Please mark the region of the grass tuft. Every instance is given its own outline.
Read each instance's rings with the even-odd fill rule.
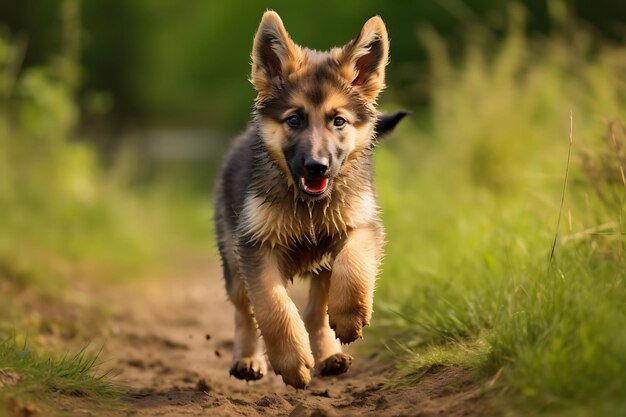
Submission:
[[[15,336],[9,336],[0,341],[0,369],[19,375],[19,381],[14,385],[7,386],[2,393],[2,397],[18,394],[21,397],[42,400],[49,402],[58,395],[77,397],[84,397],[95,400],[109,400],[117,398],[123,392],[119,385],[113,383],[111,378],[116,371],[110,370],[101,370],[102,364],[99,358],[99,353],[93,354],[88,353],[86,346],[73,355],[66,354],[59,356],[53,356],[41,357],[28,348],[26,343],[19,344]]]

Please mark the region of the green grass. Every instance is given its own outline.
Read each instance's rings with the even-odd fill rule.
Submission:
[[[626,316],[624,309],[626,270],[624,263],[606,259],[605,254],[598,254],[586,248],[576,248],[563,253],[560,267],[551,272],[540,271],[524,285],[510,288],[506,307],[496,319],[489,339],[491,350],[484,360],[483,366],[492,370],[504,367],[509,384],[541,407],[554,408],[579,405],[587,407],[610,404],[614,410],[626,411],[626,402],[622,395],[626,389],[625,373],[626,369],[626,336],[622,330],[626,324]]]
[[[26,343],[19,344],[15,337],[8,337],[0,342],[0,369],[13,371],[22,376],[15,389],[33,396],[46,393],[61,393],[74,396],[90,396],[96,398],[110,398],[120,393],[120,389],[111,383],[108,377],[112,371],[99,371],[100,364],[97,354],[88,354],[85,347],[72,355],[67,354],[59,357],[41,357],[29,349]]]
[[[519,6],[512,6],[508,36],[501,42],[492,41],[484,27],[473,30],[465,57],[454,63],[446,54],[444,42],[430,29],[419,32],[431,56],[430,82],[433,107],[419,125],[405,124],[377,153],[377,179],[388,241],[382,275],[378,287],[375,332],[381,342],[406,358],[400,363],[396,383],[414,382],[429,366],[447,364],[475,367],[488,376],[498,375],[496,386],[504,412],[516,414],[615,415],[626,413],[626,336],[624,232],[623,218],[626,183],[622,177],[626,139],[618,119],[626,110],[626,82],[618,70],[626,65],[623,50],[599,42],[565,18],[556,22],[553,36],[535,41],[524,34],[524,12]],[[561,200],[568,155],[570,109],[573,113],[573,146],[564,205]],[[559,215],[562,215],[553,262],[549,259]]]
[[[100,371],[102,365],[97,354],[88,353],[86,348],[80,349],[77,353],[60,355],[39,354],[29,349],[26,342],[18,343],[16,336],[8,336],[0,341],[0,369],[18,376],[19,380],[14,384],[3,386],[0,397],[0,405],[10,403],[14,401],[24,406],[31,404],[36,404],[36,408],[43,412],[59,411],[58,405],[53,405],[59,400],[63,401],[61,395],[67,398],[77,398],[90,402],[92,406],[113,407],[122,391],[121,387],[112,383],[110,379],[111,371]],[[0,416],[5,411],[8,407],[0,407]]]

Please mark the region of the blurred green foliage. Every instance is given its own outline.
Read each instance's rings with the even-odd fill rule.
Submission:
[[[56,232],[70,232],[58,223],[64,219],[72,222],[74,211],[90,205],[97,193],[95,156],[86,149],[84,144],[69,141],[70,134],[77,121],[78,112],[68,87],[60,79],[52,67],[29,68],[21,73],[20,64],[24,54],[24,44],[13,44],[5,39],[0,39],[0,68],[2,73],[0,119],[0,166],[3,172],[0,178],[0,205],[2,212],[0,234],[0,256],[6,274],[15,277],[29,276],[22,265],[29,256],[23,252],[28,236],[27,230],[39,240],[45,241],[52,230],[43,226],[51,223],[59,226],[51,229]],[[54,244],[65,245],[67,239],[54,239]]]
[[[164,184],[155,184],[151,187],[131,189],[135,160],[133,155],[121,155],[113,166],[105,171],[92,144],[75,133],[81,110],[75,98],[77,61],[70,54],[58,53],[48,66],[20,68],[26,45],[0,38],[0,214],[0,278],[7,278],[18,286],[31,285],[46,293],[58,293],[72,271],[89,270],[98,277],[127,276],[130,272],[156,262],[158,255],[191,240],[197,245],[212,241],[209,202],[179,195],[177,199],[169,199],[170,188]],[[200,230],[204,237],[197,238]]]
[[[328,0],[295,3],[284,0],[255,3],[240,1],[221,2],[196,0],[185,1],[111,0],[104,2],[80,2],[82,20],[81,99],[86,108],[96,113],[110,111],[114,118],[127,124],[150,123],[173,125],[200,125],[219,131],[240,131],[248,119],[254,94],[247,80],[252,38],[264,9],[272,8],[281,14],[288,30],[296,42],[311,48],[323,49],[342,44],[355,37],[364,21],[377,13],[387,21],[392,43],[391,64],[389,68],[389,90],[383,97],[383,101],[414,109],[428,102],[427,53],[417,36],[417,28],[430,26],[445,37],[454,57],[461,56],[468,26],[475,25],[499,38],[507,31],[507,2],[491,1],[434,0],[407,2],[385,2],[373,0],[339,3]],[[51,51],[58,50],[63,43],[63,11],[58,0],[23,0],[0,3],[0,24],[6,24],[12,34],[29,39],[25,66],[48,64]],[[551,0],[528,0],[523,2],[532,17],[524,29],[534,33],[547,33],[554,28],[553,15],[567,5],[578,17],[577,26],[589,26],[606,37],[621,39],[626,11],[624,3],[607,0],[578,0],[566,2]],[[89,109],[94,101],[101,104]]]

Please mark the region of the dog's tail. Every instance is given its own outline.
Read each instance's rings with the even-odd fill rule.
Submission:
[[[378,116],[375,128],[375,138],[376,142],[380,142],[380,139],[393,131],[398,123],[405,117],[411,113],[405,110],[402,110],[395,113],[389,114],[381,114]]]

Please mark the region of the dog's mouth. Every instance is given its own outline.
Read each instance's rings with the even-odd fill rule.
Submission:
[[[330,184],[330,178],[308,178],[300,177],[300,183],[302,191],[310,196],[317,197],[323,194],[328,188]]]

